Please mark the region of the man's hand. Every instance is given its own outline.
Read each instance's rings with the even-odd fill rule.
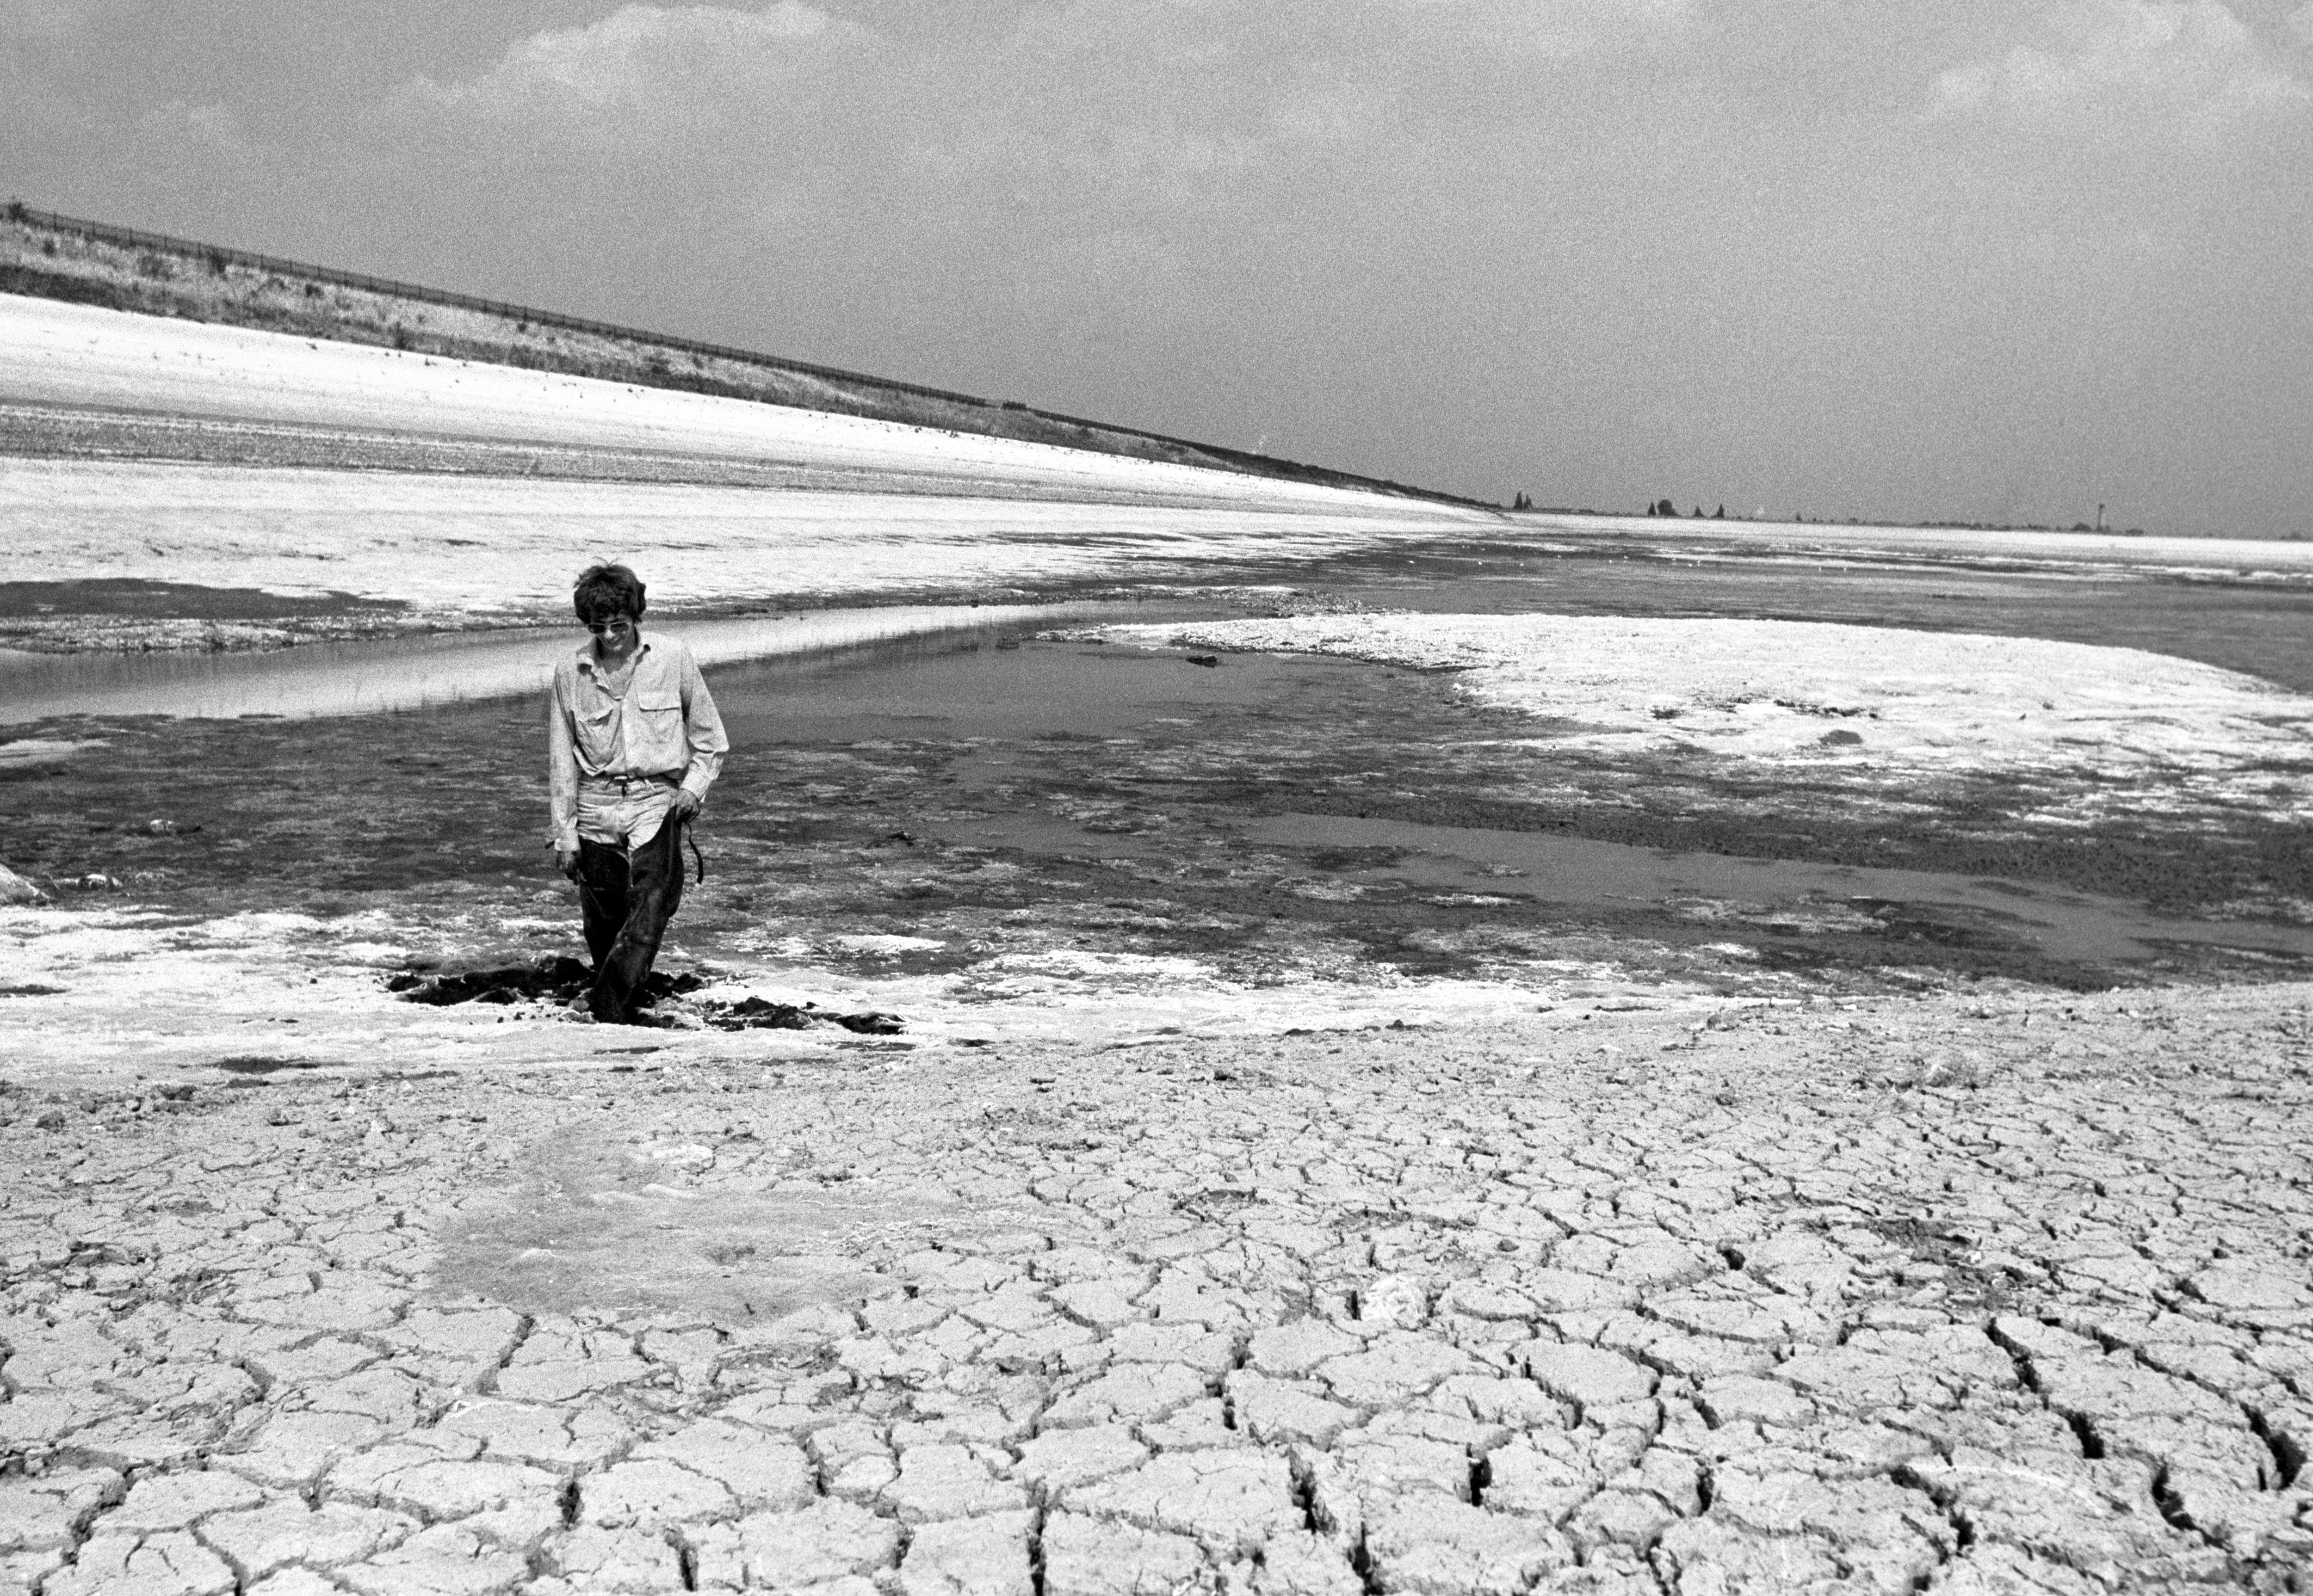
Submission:
[[[686,789],[677,791],[671,803],[671,813],[678,820],[687,820],[694,817],[700,810],[701,802],[699,795]]]
[[[557,846],[555,854],[557,866],[567,878],[575,881],[577,878],[580,855],[576,848],[567,849]]]

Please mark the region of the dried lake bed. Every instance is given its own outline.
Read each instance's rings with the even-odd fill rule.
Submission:
[[[0,1137],[23,1177],[9,1192],[0,1557],[27,1589],[188,1591],[1420,1592],[2290,1590],[2313,1555],[2313,1364],[2302,757],[2265,739],[2303,700],[2169,655],[2139,671],[2167,701],[2036,674],[2036,702],[2106,717],[2103,743],[1966,742],[1893,802],[1865,744],[1710,747],[1656,719],[1692,659],[1631,695],[1639,719],[1537,715],[1536,672],[1414,651],[1536,636],[1534,585],[1610,601],[1629,561],[1462,550],[1393,569],[949,616],[933,631],[711,668],[737,749],[703,829],[711,861],[665,958],[696,980],[648,1030],[574,1025],[512,987],[449,1007],[403,1002],[409,975],[516,969],[574,948],[572,907],[539,847],[536,705],[492,687],[530,640],[454,639],[491,660],[477,673],[383,668],[444,647],[407,642],[47,675],[50,690],[277,691],[278,712],[217,718],[70,712],[18,723],[0,782],[12,847],[57,900],[8,911],[12,1060]],[[2101,596],[2015,574],[1971,581],[2012,636],[2095,634]],[[2261,589],[2241,625],[2194,634],[2236,655],[2290,617]],[[1880,673],[1868,738],[1943,688]],[[1881,627],[1882,650],[1933,661],[1953,635]],[[1869,582],[1842,574],[1786,603],[1830,611]],[[356,714],[333,674],[411,706]],[[1734,614],[1695,638],[1799,624]]]
[[[48,384],[0,416],[0,530],[63,529],[40,579],[0,585],[0,623],[41,651],[0,661],[0,854],[49,899],[1,908],[0,1586],[60,1593],[801,1589],[837,1593],[2301,1590],[2313,1550],[2313,1167],[2309,1167],[2313,592],[2302,546],[1471,515],[1396,504],[1247,505],[1039,456],[823,431],[691,452],[660,400],[515,381],[453,437],[398,429],[456,380],[410,361],[317,433],[277,414],[343,391],[343,373],[265,365],[262,335],[172,346],[169,425],[118,413],[122,354],[0,315]],[[571,634],[521,632],[602,539],[646,550],[668,628],[699,644],[735,745],[700,832],[709,867],[674,926],[664,1028],[594,1028],[558,1015],[530,972],[576,950],[575,904],[545,855],[536,683]],[[853,490],[898,447],[922,469],[889,496]]]

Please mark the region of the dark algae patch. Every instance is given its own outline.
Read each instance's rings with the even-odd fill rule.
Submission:
[[[409,1003],[444,1007],[470,1004],[506,1006],[532,1001],[567,1004],[587,990],[592,971],[585,960],[567,955],[549,954],[522,962],[451,971],[405,970],[386,978],[384,987]],[[843,1013],[822,1010],[815,1004],[790,1004],[754,995],[734,1003],[707,999],[691,1006],[708,1028],[727,1030],[766,1029],[802,1030],[824,1022],[857,1034],[895,1035],[905,1030],[900,1017],[877,1012]],[[698,971],[656,969],[646,979],[637,1007],[655,1011],[673,999],[689,998],[709,984]]]

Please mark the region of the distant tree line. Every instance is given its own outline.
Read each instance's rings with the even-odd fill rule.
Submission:
[[[2144,529],[2134,527],[2123,529],[2082,521],[2069,527],[2052,523],[1953,520],[1888,521],[1851,516],[1832,518],[1833,523],[1860,526],[1911,527],[1941,530],[2065,531],[2126,537],[2145,537]],[[1666,497],[1649,502],[1642,512],[1648,517],[1726,520],[1728,513],[1723,502],[1708,513],[1697,503],[1684,516],[1672,499]],[[1537,508],[1529,492],[1517,491],[1510,504],[1511,511],[1532,511]],[[1613,515],[1619,512],[1566,507],[1551,510],[1551,513]],[[2274,534],[2280,540],[2304,541],[2309,534],[2296,532]],[[1802,511],[1793,510],[1789,518],[1794,523],[1806,523],[1811,519]],[[1764,508],[1758,512],[1758,519],[1766,519]]]

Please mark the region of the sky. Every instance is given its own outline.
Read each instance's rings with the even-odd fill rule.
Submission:
[[[1494,499],[1628,511],[1653,500],[1817,518],[2086,521],[2169,532],[2313,537],[2313,4],[2282,0],[785,0],[761,5],[471,0],[0,0],[0,192],[35,206],[971,391]]]

